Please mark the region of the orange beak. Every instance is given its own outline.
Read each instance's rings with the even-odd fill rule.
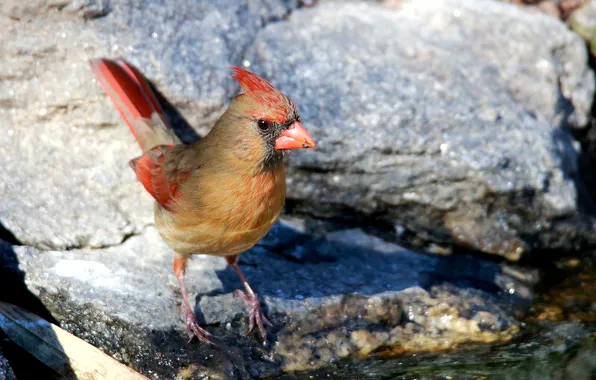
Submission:
[[[289,128],[282,133],[275,141],[275,150],[288,150],[306,148],[315,148],[316,146],[315,142],[303,126],[297,121],[293,122]]]

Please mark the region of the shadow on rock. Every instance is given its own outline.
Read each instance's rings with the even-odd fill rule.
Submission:
[[[418,254],[355,229],[329,233],[326,238],[314,238],[280,222],[261,244],[241,256],[240,264],[250,284],[260,298],[275,326],[271,331],[270,342],[276,342],[273,351],[285,371],[315,368],[331,361],[354,354],[366,354],[397,346],[407,351],[447,349],[464,342],[491,342],[511,338],[519,326],[514,316],[525,313],[534,284],[520,282],[499,263],[480,259],[471,255],[437,256]],[[246,307],[242,300],[232,295],[233,289],[242,289],[242,285],[231,268],[215,271],[224,288],[217,292],[196,297],[204,318],[207,324],[219,324],[235,331],[246,331]],[[231,345],[241,345],[237,338]]]
[[[581,210],[592,215],[596,215],[596,175],[593,168],[596,163],[596,102],[593,98],[590,116],[590,121],[588,125],[582,128],[576,128],[571,130],[574,139],[578,141],[581,145],[581,150],[577,159],[577,177],[575,180],[577,190],[578,204]],[[596,59],[592,53],[589,56],[590,67],[593,71],[596,67]]]
[[[0,223],[0,301],[16,305],[39,316],[52,323],[59,325],[58,321],[54,318],[37,296],[30,292],[25,283],[25,273],[19,269],[19,262],[14,251],[14,245],[21,245],[16,237]],[[0,352],[5,355],[11,368],[18,379],[37,378],[51,379],[66,378],[76,378],[69,362],[51,363],[58,367],[56,372],[44,365],[32,355],[10,340],[4,331],[0,328]],[[43,334],[46,341],[54,337],[53,331],[46,329]],[[55,345],[60,346],[56,339]]]
[[[510,339],[520,327],[515,313],[521,312],[532,291],[515,285],[516,273],[500,263],[466,255],[443,257],[416,253],[355,228],[330,228],[314,235],[309,222],[300,218],[282,218],[260,244],[242,255],[240,265],[275,327],[269,330],[267,345],[263,345],[257,330],[247,337],[247,308],[243,300],[232,293],[243,286],[222,258],[198,255],[188,266],[187,285],[209,331],[217,336],[214,347],[195,342],[188,344],[180,308],[181,297],[171,271],[171,253],[154,228],[148,227],[141,236],[134,236],[120,245],[103,249],[83,249],[48,253],[29,247],[16,247],[11,255],[15,267],[14,252],[27,274],[27,284],[59,318],[65,329],[144,374],[170,378],[189,372],[237,379],[273,376],[289,371],[319,368],[335,360],[384,351],[392,353],[444,350],[468,343],[494,343]]]
[[[366,234],[359,229],[346,230],[330,233],[328,238],[316,238],[300,232],[279,222],[267,237],[252,250],[240,256],[240,264],[251,286],[262,296],[298,299],[339,295],[355,292],[365,295],[377,294],[386,291],[398,291],[417,286],[427,290],[442,284],[452,284],[459,287],[479,289],[490,294],[497,294],[503,290],[495,284],[495,279],[502,270],[499,264],[483,260],[467,255],[437,256],[415,253],[396,245]],[[230,293],[235,289],[242,288],[242,284],[232,269],[228,267],[216,272],[224,286],[222,290],[208,295]]]

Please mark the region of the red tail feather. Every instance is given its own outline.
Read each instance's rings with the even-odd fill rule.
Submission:
[[[164,113],[161,107],[147,81],[144,77],[138,70],[138,69],[127,62],[123,58],[118,58],[116,61],[121,68],[143,89],[143,93],[145,100],[151,103],[154,107],[154,111],[159,113],[159,114],[163,115]]]
[[[180,182],[185,180],[188,175],[184,173],[179,173],[175,176],[167,176],[163,166],[167,155],[175,145],[181,142],[169,127],[164,116],[163,110],[145,78],[136,68],[120,58],[115,61],[105,59],[97,59],[90,62],[93,72],[104,89],[115,105],[145,153],[136,159],[131,161],[131,165],[139,180],[145,188],[160,204],[168,210],[173,200],[177,195],[177,189]]]
[[[90,63],[93,71],[97,79],[113,102],[144,151],[152,146],[144,146],[144,142],[139,137],[140,133],[137,129],[140,124],[135,121],[142,119],[149,121],[145,124],[150,124],[155,112],[163,118],[163,111],[148,83],[136,68],[120,58],[116,61],[101,58],[93,60]]]

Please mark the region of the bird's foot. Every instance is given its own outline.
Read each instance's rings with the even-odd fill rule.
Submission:
[[[210,344],[215,346],[215,344],[210,341],[208,338],[214,336],[206,330],[200,327],[196,320],[195,314],[189,310],[185,310],[186,329],[189,336],[189,342],[196,336],[200,341],[206,344]]]
[[[249,324],[248,329],[246,335],[248,335],[253,329],[256,324],[264,341],[267,341],[266,334],[266,330],[264,325],[273,326],[271,322],[267,318],[261,308],[260,301],[256,295],[247,295],[244,291],[240,290],[235,290],[234,295],[240,296],[247,304],[249,308]]]

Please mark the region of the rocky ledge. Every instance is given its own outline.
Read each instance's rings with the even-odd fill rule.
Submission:
[[[346,2],[321,1],[315,6],[301,9],[296,1],[272,0],[225,2],[199,1],[41,1],[34,7],[22,1],[8,0],[0,11],[0,54],[0,178],[0,298],[34,309],[149,377],[158,378],[209,376],[223,378],[273,377],[294,371],[314,370],[343,358],[359,358],[375,352],[390,355],[433,351],[479,343],[506,342],[517,333],[540,280],[539,271],[523,265],[552,258],[543,252],[575,251],[595,246],[594,218],[584,212],[594,205],[580,165],[586,153],[574,136],[589,134],[594,81],[584,41],[557,19],[497,1],[481,0]],[[202,320],[217,337],[218,348],[187,342],[179,309],[181,299],[171,269],[172,255],[152,226],[152,199],[144,192],[126,163],[139,152],[130,134],[92,76],[87,61],[100,56],[125,56],[153,81],[180,136],[187,142],[204,135],[237,90],[226,68],[234,64],[243,65],[271,80],[295,102],[318,145],[317,150],[293,154],[288,163],[288,214],[258,246],[242,256],[241,264],[275,325],[263,346],[256,335],[244,336],[246,308],[231,292],[241,285],[222,259],[198,255],[190,266],[187,280]]]
[[[332,231],[319,238],[306,233],[304,220],[281,221],[260,245],[242,256],[241,263],[251,284],[260,296],[274,325],[266,344],[262,345],[257,333],[245,337],[247,312],[244,302],[231,293],[242,285],[222,258],[199,256],[188,266],[187,281],[191,293],[196,295],[197,313],[212,333],[218,336],[215,348],[198,343],[188,343],[180,310],[181,298],[171,269],[172,255],[153,227],[117,246],[103,249],[79,249],[67,251],[41,251],[32,247],[3,245],[1,262],[5,268],[23,271],[25,284],[43,303],[62,326],[145,374],[167,378],[193,367],[201,375],[206,371],[225,378],[245,378],[275,375],[283,372],[319,368],[344,358],[364,356],[377,351],[423,352],[451,348],[472,343],[491,343],[509,340],[519,329],[518,316],[526,310],[535,278],[514,268],[462,255],[444,257],[418,254],[355,229]]]

